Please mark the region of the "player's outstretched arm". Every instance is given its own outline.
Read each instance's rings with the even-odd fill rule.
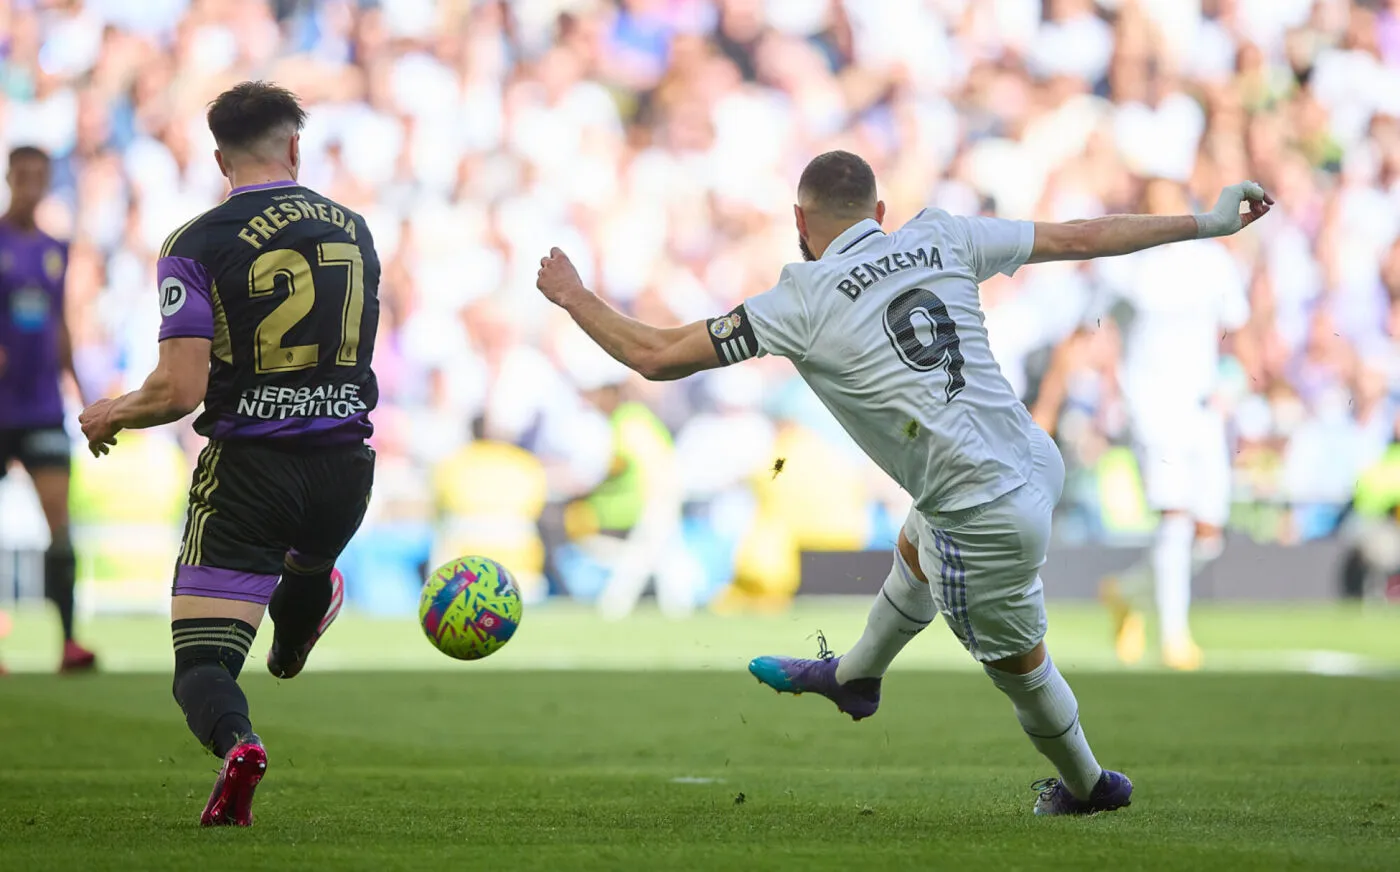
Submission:
[[[587,334],[613,358],[649,380],[673,380],[722,365],[704,321],[674,328],[656,328],[621,314],[584,287],[573,264],[559,248],[553,248],[549,256],[542,259],[536,286],[549,300],[564,309]]]
[[[118,432],[124,429],[143,429],[177,421],[194,411],[204,399],[207,390],[211,340],[198,337],[178,337],[161,341],[157,366],[139,389],[115,399],[100,400],[86,408],[80,416],[80,423],[94,457],[107,453]]]
[[[1141,215],[1115,215],[1091,220],[1066,223],[1036,223],[1033,249],[1028,263],[1067,260],[1082,260],[1127,254],[1154,247],[1188,240],[1232,235],[1267,214],[1274,203],[1274,199],[1255,182],[1243,182],[1224,189],[1212,211],[1195,215],[1169,216]],[[1242,205],[1247,205],[1247,211],[1241,212]]]

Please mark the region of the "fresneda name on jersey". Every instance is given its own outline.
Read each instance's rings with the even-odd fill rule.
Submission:
[[[253,216],[238,233],[238,237],[255,249],[260,250],[282,230],[297,222],[305,220],[319,221],[336,227],[345,231],[350,241],[358,241],[355,219],[333,204],[309,201],[304,194],[299,192],[291,195],[273,195],[275,204],[262,209],[261,214]]]
[[[210,372],[203,412],[195,422],[196,432],[213,439],[266,439],[326,445],[360,442],[373,433],[369,415],[377,404],[378,388],[371,364],[378,322],[380,265],[369,229],[360,215],[300,185],[290,182],[238,188],[222,203],[184,225],[168,238],[157,264],[162,340],[192,336],[210,340]]]

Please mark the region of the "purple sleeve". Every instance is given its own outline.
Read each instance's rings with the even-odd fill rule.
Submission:
[[[157,266],[157,276],[159,287],[159,303],[162,320],[159,335],[161,341],[174,338],[189,337],[213,339],[214,327],[211,293],[212,280],[206,269],[196,261],[187,258],[169,256],[159,259]]]

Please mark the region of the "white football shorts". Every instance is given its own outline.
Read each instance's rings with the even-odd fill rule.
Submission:
[[[921,568],[929,581],[935,602],[945,621],[976,660],[986,663],[1024,654],[1043,640],[1047,626],[1040,569],[1045,563],[1050,537],[1052,514],[1064,487],[1065,467],[1056,444],[1037,427],[1032,438],[1032,470],[1027,483],[987,503],[957,512],[927,514],[911,511],[904,525],[905,536],[917,549]]]
[[[1145,498],[1152,510],[1185,512],[1201,523],[1223,528],[1228,519],[1231,499],[1231,468],[1225,422],[1219,413],[1207,407],[1192,405],[1176,409],[1172,415],[1155,415],[1134,422],[1133,430]]]

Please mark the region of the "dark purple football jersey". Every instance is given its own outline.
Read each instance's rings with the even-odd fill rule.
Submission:
[[[64,412],[60,391],[59,332],[62,320],[67,252],[66,246],[40,231],[23,231],[0,222],[0,345],[6,360],[0,372],[0,429],[50,427],[61,426]]]
[[[223,203],[175,231],[164,244],[157,266],[162,320],[160,340],[196,336],[212,340],[209,387],[195,430],[202,435],[219,440],[257,439],[317,446],[364,441],[372,432],[369,414],[377,404],[377,384],[371,364],[378,321],[380,264],[363,217],[291,181],[236,188]]]

